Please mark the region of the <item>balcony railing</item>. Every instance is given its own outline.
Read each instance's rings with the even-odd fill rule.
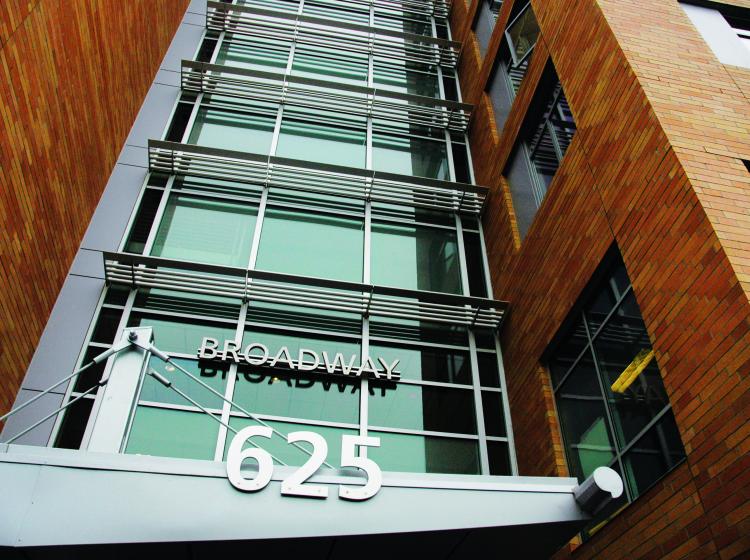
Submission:
[[[471,117],[472,105],[415,95],[386,91],[368,87],[233,67],[186,60],[182,60],[181,85],[184,91],[229,97],[260,103],[283,104],[287,107],[293,107],[305,113],[309,111],[320,111],[337,113],[351,117],[373,117],[375,129],[410,130],[411,126],[445,130],[461,134],[466,131]],[[204,100],[203,105],[211,106],[210,98]]]
[[[129,254],[105,252],[103,256],[106,282],[110,285],[123,285],[135,289],[160,289],[239,299],[245,302],[297,307],[356,314],[366,317],[377,317],[400,321],[438,323],[483,328],[496,329],[501,325],[507,306],[506,302],[482,298],[381,286],[231,267],[193,263],[170,259]]]
[[[456,212],[469,215],[480,215],[488,191],[486,187],[341,166],[324,164],[273,156],[265,156],[243,152],[156,140],[149,140],[149,167],[152,172],[223,180],[337,197],[446,212]]]

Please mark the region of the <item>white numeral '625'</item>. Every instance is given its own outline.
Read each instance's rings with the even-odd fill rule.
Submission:
[[[246,492],[256,492],[266,487],[272,478],[274,465],[270,454],[259,447],[243,447],[253,437],[271,438],[273,431],[269,426],[250,426],[239,431],[232,440],[227,454],[227,473],[229,481],[236,489]],[[346,500],[361,501],[371,498],[380,490],[382,483],[382,473],[378,465],[372,460],[359,456],[356,447],[379,447],[381,438],[349,435],[343,435],[342,439],[341,454],[341,466],[359,468],[367,474],[367,483],[363,485],[341,485],[339,489],[339,497]],[[305,440],[312,445],[313,451],[309,459],[298,469],[281,482],[281,495],[311,497],[324,499],[328,497],[328,489],[326,485],[304,484],[320,467],[326,459],[328,448],[327,442],[322,435],[310,431],[300,431],[287,434],[287,440],[290,444]],[[259,467],[254,478],[246,478],[241,471],[241,466],[246,459],[254,459]]]

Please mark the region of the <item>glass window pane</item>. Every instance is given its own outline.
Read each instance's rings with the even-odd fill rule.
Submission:
[[[669,402],[644,323],[639,314],[633,315],[634,296],[631,292],[626,299],[632,301],[631,306],[621,307],[614,313],[594,341],[594,346],[599,365],[610,401],[618,439],[623,446],[630,442]]]
[[[535,45],[540,31],[530,3],[523,12],[509,27],[507,31],[511,43],[511,47],[514,52],[517,61],[523,58]]]
[[[437,76],[433,68],[409,63],[405,61],[389,60],[380,60],[376,58],[374,62],[373,77],[376,87],[401,93],[428,97],[439,98],[439,88]]]
[[[445,142],[441,141],[407,136],[387,136],[373,132],[373,165],[375,170],[444,180],[450,180]]]
[[[669,410],[663,418],[641,438],[634,445],[626,455],[623,462],[626,478],[633,496],[641,495],[655,482],[680,462],[685,456],[681,439],[673,414]]]
[[[462,293],[458,248],[455,232],[417,226],[408,226],[384,224],[372,224],[372,283],[409,289],[457,293]]]
[[[592,473],[595,468],[608,465],[614,457],[614,447],[607,421],[605,408],[591,354],[588,350],[582,359],[565,382],[557,392],[558,411],[572,474],[582,481]]]
[[[246,112],[233,112],[204,107],[199,110],[187,143],[198,145],[268,155],[275,125],[275,117]]]
[[[481,241],[478,233],[464,231],[463,237],[469,285],[470,295],[477,297],[488,297],[487,288],[485,280],[484,262]]]
[[[411,385],[399,383],[388,388],[372,384],[369,399],[369,425],[431,431],[476,434],[476,416],[472,389],[453,389]]]
[[[137,406],[125,453],[173,457],[213,460],[217,441],[219,424],[205,413]]]
[[[470,362],[468,352],[459,351],[430,347],[420,347],[394,346],[371,343],[370,348],[370,354],[374,359],[381,358],[390,364],[395,360],[399,360],[396,370],[400,373],[402,379],[422,381],[430,381],[471,385],[472,381]]]
[[[324,437],[328,445],[328,453],[325,461],[334,466],[340,465],[342,435],[359,435],[357,430],[344,428],[273,421],[265,421],[263,422],[278,431],[270,438],[255,437],[251,440],[261,448],[267,451],[287,465],[292,466],[299,466],[303,464],[309,459],[309,455],[293,445],[286,442],[286,434],[297,431],[312,431]],[[245,427],[259,424],[251,419],[239,417],[234,417],[229,420],[229,425],[238,431]],[[229,430],[227,437],[224,453],[225,458],[234,434]],[[306,449],[311,450],[312,446],[305,442],[299,442],[299,445]],[[254,461],[248,460],[247,465],[253,465]],[[252,447],[249,443],[243,448]]]
[[[191,354],[197,355],[199,348],[204,337],[212,337],[221,341],[234,338],[235,332],[235,327],[217,325],[189,320],[170,319],[133,314],[128,321],[128,327],[149,326],[153,327],[154,343],[160,350],[167,352]]]
[[[186,394],[200,405],[210,409],[221,409],[224,401],[220,398],[181,371],[171,363],[166,364],[156,357],[152,357],[149,362],[149,366],[172,382],[172,386]],[[194,376],[207,385],[221,394],[225,394],[226,382],[229,364],[214,362],[199,363],[197,360],[173,359],[174,363],[190,372]],[[151,376],[145,375],[139,398],[140,401],[160,402],[188,406],[195,406],[171,388],[166,387]]]
[[[368,73],[368,56],[351,52],[342,57],[342,52],[323,49],[312,48],[299,43],[295,50],[292,71],[293,75],[316,79],[336,81],[338,83],[351,83],[357,85],[365,85]]]
[[[277,156],[292,158],[321,163],[354,167],[365,167],[365,149],[366,135],[365,130],[348,129],[316,122],[306,122],[284,119],[282,123],[276,152]]]
[[[555,348],[554,353],[548,363],[554,386],[557,386],[569,370],[588,343],[588,338],[582,317],[574,322],[566,335]]]
[[[487,444],[490,469],[490,474],[498,476],[508,476],[512,474],[508,446],[508,444],[504,442],[488,441]]]
[[[504,437],[507,435],[502,402],[502,394],[498,392],[486,391],[482,391],[482,404],[486,436]]]
[[[477,355],[479,370],[480,384],[484,387],[491,387],[496,388],[500,386],[498,363],[496,354],[480,352]]]
[[[235,34],[231,41],[223,42],[215,64],[234,66],[249,69],[265,71],[282,71],[286,69],[290,48],[290,44],[260,37],[243,37],[240,41]]]
[[[396,472],[439,473],[462,474],[479,474],[480,470],[479,453],[477,441],[451,438],[400,434],[381,432],[369,432],[373,436],[380,437],[382,445],[378,448],[368,448],[368,457],[377,462],[382,470]]]
[[[349,281],[362,281],[364,236],[362,220],[269,208],[266,213],[263,223],[256,269]]]
[[[157,232],[151,255],[182,260],[247,268],[257,215],[257,207],[244,204],[179,195],[170,197]]]
[[[603,280],[596,295],[585,309],[587,319],[592,335],[594,335],[606,317],[626,291],[630,284],[624,265],[620,263],[612,274]]]
[[[274,368],[242,365],[239,369],[233,399],[248,412],[253,413],[313,420],[319,420],[349,423],[357,423],[359,418],[359,381],[341,376],[311,372],[297,374],[291,372],[284,354]],[[323,352],[327,352],[329,359],[334,360],[337,353],[341,353],[345,362],[359,365],[361,348],[358,342],[255,330],[246,332],[243,342],[243,348],[252,343],[264,344],[273,359],[286,346],[290,358],[297,363],[302,348],[315,352],[322,365],[324,361]],[[307,353],[303,358],[308,365],[315,359]]]

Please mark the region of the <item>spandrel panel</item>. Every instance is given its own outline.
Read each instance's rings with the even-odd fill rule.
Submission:
[[[257,207],[245,204],[181,195],[170,197],[156,235],[151,255],[202,263],[230,266],[244,267],[248,264],[257,214]]]

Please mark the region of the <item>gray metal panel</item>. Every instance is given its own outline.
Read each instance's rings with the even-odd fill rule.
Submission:
[[[523,241],[537,211],[537,205],[534,196],[533,182],[531,165],[524,142],[520,141],[518,146],[506,171],[506,176],[509,183],[520,236]]]
[[[81,248],[76,255],[70,270],[68,274],[79,276],[85,276],[93,278],[104,279],[104,273],[102,257],[102,252],[100,251]]]
[[[159,84],[161,85],[179,87],[180,85],[181,76],[178,72],[162,69],[160,69],[157,74],[153,84]],[[161,135],[160,135],[155,136],[160,139]]]
[[[167,52],[159,68],[179,72],[181,67],[181,61],[184,59],[190,59],[192,58],[205,30],[205,26],[199,26],[183,23],[179,27]]]
[[[61,405],[64,395],[60,393],[49,393],[39,398],[36,402],[7,419],[0,440],[5,441],[28,428],[55,410]],[[27,445],[46,446],[56,418],[52,417],[15,441],[15,443]],[[39,392],[22,389],[17,396],[14,407],[18,406],[36,396]],[[2,520],[4,508],[0,506],[0,520]],[[5,489],[2,497],[5,501]],[[66,390],[63,385],[61,391]]]
[[[73,371],[105,282],[100,279],[69,275],[64,283],[31,362],[22,385],[22,389],[44,390]],[[64,391],[65,386],[59,390]]]
[[[184,18],[183,23],[187,25],[193,25],[203,27],[205,27],[205,14],[200,14],[187,11]]]
[[[682,7],[701,35],[720,61],[725,64],[750,68],[750,52],[742,44],[740,39],[718,10],[710,8],[683,3]]]
[[[154,83],[148,92],[126,141],[127,145],[147,148],[149,139],[160,139],[166,126],[175,102],[180,92],[180,88]],[[161,71],[156,77],[167,75],[175,73]]]
[[[125,145],[120,153],[118,160],[118,165],[127,165],[140,167],[144,169],[148,167],[148,152],[147,148],[136,146]],[[137,189],[139,185],[135,187]]]
[[[117,250],[126,228],[147,172],[144,168],[127,165],[116,165],[109,180],[82,241],[81,248],[100,251],[110,251]]]
[[[495,23],[495,18],[489,8],[488,4],[485,0],[481,0],[480,4],[478,8],[478,12],[475,28],[475,33],[480,49],[481,56],[484,57],[494,29]]]
[[[471,485],[452,482],[466,477],[422,475],[422,486],[410,485],[396,473],[387,473],[380,493],[366,502],[349,502],[336,498],[336,486],[331,487],[331,497],[325,500],[296,499],[280,496],[280,478],[294,469],[277,468],[277,475],[265,490],[251,494],[239,493],[226,481],[221,463],[203,462],[214,474],[194,475],[176,474],[183,468],[201,461],[127,456],[54,449],[28,451],[22,446],[10,446],[8,453],[0,453],[0,495],[13,497],[13,501],[4,498],[2,509],[27,512],[20,527],[0,524],[0,545],[39,546],[61,544],[98,544],[124,542],[167,542],[299,538],[440,531],[464,529],[535,526],[552,523],[580,524],[588,520],[575,503],[569,479],[546,479],[550,487],[537,489],[522,477],[481,477],[484,483]],[[10,493],[17,480],[30,479],[27,470],[38,474],[35,484]],[[313,477],[316,482],[336,485],[351,478],[337,476]],[[59,524],[59,505],[65,504],[66,516],[77,521],[73,524]],[[141,472],[156,464],[165,473]]]
[[[206,0],[191,0],[186,12],[206,15]]]

